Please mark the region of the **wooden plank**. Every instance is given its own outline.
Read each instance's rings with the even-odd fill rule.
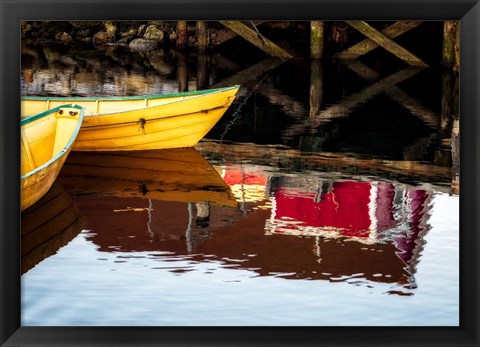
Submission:
[[[219,45],[224,43],[238,36],[239,35],[235,32],[231,30],[225,29],[217,29],[219,30],[215,30],[215,36],[211,43],[213,45]],[[252,21],[253,25],[258,26],[266,22],[267,21],[256,20],[258,21]]]
[[[347,23],[354,28],[359,31],[382,47],[396,56],[408,64],[414,66],[422,66],[426,67],[428,65],[422,61],[422,60],[406,49],[390,39],[386,36],[365,22],[363,21],[356,21],[348,20]]]
[[[379,45],[374,41],[368,38],[367,38],[337,55],[341,59],[355,59],[379,47]],[[381,31],[387,38],[391,39],[395,38],[412,29],[424,22],[422,21],[399,21]]]
[[[238,21],[220,21],[223,25],[235,32],[246,40],[254,45],[268,54],[272,56],[277,56],[283,59],[289,59],[293,57],[290,53],[276,44],[272,41],[262,36],[256,31],[243,23]]]

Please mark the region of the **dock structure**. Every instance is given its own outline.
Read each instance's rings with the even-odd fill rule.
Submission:
[[[294,56],[286,50],[267,38],[258,31],[252,22],[250,26],[245,23],[238,21],[220,21],[221,24],[230,29],[243,38],[271,56],[277,56],[283,59],[289,59]]]
[[[312,59],[318,59],[322,58],[323,54],[324,42],[324,26],[323,21],[310,21],[310,50],[311,54],[310,55]]]
[[[420,24],[420,22],[411,22],[405,23],[401,22],[397,22],[394,27],[390,27],[381,32],[364,21],[359,21],[349,20],[345,22],[360,32],[368,38],[368,41],[360,43],[344,53],[339,55],[339,57],[351,59],[356,54],[356,58],[368,52],[377,47],[382,47],[408,64],[412,66],[429,66],[415,55],[391,39],[397,36],[412,29]]]
[[[460,27],[458,21],[446,20],[448,21],[444,21],[443,30],[443,39],[442,64],[447,67],[452,67],[454,71],[458,71],[459,67],[459,37]]]

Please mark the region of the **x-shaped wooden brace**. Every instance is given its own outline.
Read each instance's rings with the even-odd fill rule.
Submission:
[[[438,116],[433,112],[428,110],[415,100],[396,87],[397,84],[410,78],[415,75],[423,69],[422,67],[407,67],[367,87],[361,91],[350,95],[346,97],[338,103],[330,106],[307,119],[303,123],[294,125],[284,131],[282,135],[288,137],[304,133],[309,128],[315,128],[336,118],[340,118],[347,117],[354,108],[383,92],[388,95],[401,104],[429,125],[434,127],[438,126]],[[352,70],[357,71],[362,76],[369,76],[365,79],[377,79],[378,75],[374,71],[357,61],[354,61]]]
[[[437,113],[432,111],[394,85],[392,85],[383,90],[386,94],[403,106],[429,126],[434,128],[439,126],[440,119]],[[367,66],[356,60],[347,64],[348,68],[356,73],[360,77],[369,81],[374,81],[380,78],[378,74]]]
[[[363,55],[380,46],[393,54],[411,66],[429,66],[415,55],[394,41],[392,39],[414,28],[423,22],[421,21],[399,21],[388,27],[381,32],[371,26],[363,21],[357,21],[347,20],[348,24],[369,38],[338,54],[338,57],[342,59],[355,59],[362,55]]]

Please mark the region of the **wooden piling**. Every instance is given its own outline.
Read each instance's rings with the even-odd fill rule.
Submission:
[[[196,84],[197,90],[205,89],[208,85],[208,58],[205,52],[200,52],[197,56],[197,73]]]
[[[442,65],[449,67],[453,67],[455,62],[455,54],[456,36],[457,22],[452,20],[444,21],[443,28],[443,46]]]
[[[458,72],[460,67],[460,24],[461,23],[457,22],[456,31],[456,37],[454,50],[455,52],[455,56],[454,65],[453,67],[454,71]]]
[[[184,49],[187,47],[188,41],[188,26],[186,21],[178,21],[177,24],[177,38],[176,45],[178,49]]]
[[[180,92],[184,92],[188,91],[188,84],[187,63],[187,53],[181,51],[178,56],[177,73],[178,87],[178,91]]]
[[[208,32],[207,25],[205,21],[198,21],[197,20],[196,25],[197,46],[199,52],[205,52],[208,46]]]
[[[312,59],[318,59],[322,58],[323,54],[324,40],[324,28],[323,21],[310,21],[310,54]]]

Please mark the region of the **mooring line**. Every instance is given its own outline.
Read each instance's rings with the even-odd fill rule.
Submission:
[[[240,112],[247,102],[251,96],[255,93],[259,86],[268,76],[270,72],[269,72],[259,79],[259,80],[255,85],[250,92],[239,105],[231,116],[232,118],[226,125],[223,133],[221,134],[219,139],[220,143],[222,143],[225,136],[230,129],[241,117],[241,116]]]

